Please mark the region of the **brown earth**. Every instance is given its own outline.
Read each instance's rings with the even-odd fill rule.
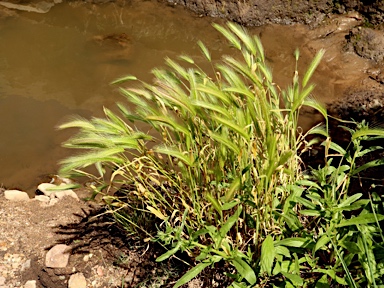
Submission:
[[[303,23],[315,26],[328,16],[334,13],[344,13],[350,11],[356,11],[360,13],[372,24],[379,24],[383,22],[384,2],[380,0],[319,0],[315,1],[307,0],[247,0],[243,1],[231,0],[167,0],[167,2],[174,5],[178,4],[186,6],[189,9],[203,16],[221,17],[249,26],[257,26],[269,23],[288,24],[299,23]]]

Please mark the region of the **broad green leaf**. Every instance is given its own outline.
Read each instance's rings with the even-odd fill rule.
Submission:
[[[291,258],[291,255],[289,249],[284,246],[280,246],[282,245],[278,246],[275,246],[275,251],[276,255],[282,255],[288,258]]]
[[[314,248],[313,253],[315,253],[315,252],[323,247],[330,242],[330,238],[327,236],[329,235],[323,234],[317,241]]]
[[[346,249],[349,253],[356,254],[361,252],[361,250],[357,244],[355,242],[351,241],[343,240],[338,242],[340,246]]]
[[[191,269],[180,278],[173,287],[173,288],[177,288],[185,284],[186,284],[194,278],[203,270],[211,264],[210,262],[203,262],[196,265],[196,266]]]
[[[280,272],[296,286],[294,287],[302,287],[303,285],[303,279],[298,275],[290,273],[282,272]]]
[[[316,288],[330,288],[330,286],[328,282],[328,278],[327,274],[325,274],[316,282],[315,287]]]
[[[256,284],[257,279],[255,273],[248,263],[247,263],[239,257],[235,257],[232,261],[231,259],[231,264],[235,267],[238,273],[252,285]]]
[[[375,222],[384,220],[384,215],[371,213],[366,213],[368,214],[361,214],[358,216],[350,219],[344,220],[342,220],[338,225],[337,223],[336,227],[342,227],[356,225],[366,224],[373,223],[377,223]]]
[[[268,235],[263,242],[262,246],[261,247],[261,260],[260,258],[262,271],[266,272],[269,276],[271,276],[275,255],[275,251],[274,242],[273,238],[269,235]]]

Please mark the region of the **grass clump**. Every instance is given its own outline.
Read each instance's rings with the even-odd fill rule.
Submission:
[[[213,63],[209,50],[199,41],[202,54],[214,69],[208,74],[189,57],[184,55],[177,61],[166,59],[167,68],[152,70],[155,77],[153,84],[138,81],[134,76],[127,76],[114,82],[135,81],[139,84],[120,89],[134,111],[119,103],[120,116],[105,107],[105,118],[76,119],[60,126],[80,128],[80,132],[65,143],[66,147],[86,149],[85,153],[63,160],[62,173],[86,175],[102,185],[95,187],[96,193],[103,193],[104,199],[117,221],[130,232],[139,234],[168,248],[167,252],[156,259],[162,261],[181,252],[187,253],[196,263],[173,287],[180,287],[199,274],[202,270],[219,262],[228,264],[233,268],[228,275],[233,280],[232,287],[247,287],[271,285],[299,287],[309,285],[350,284],[357,283],[348,266],[363,262],[367,265],[354,269],[361,280],[371,283],[383,272],[372,268],[373,260],[378,261],[367,247],[381,247],[375,236],[380,230],[378,224],[382,218],[372,201],[359,199],[361,195],[347,196],[349,178],[359,172],[354,160],[362,151],[358,150],[352,156],[329,140],[327,125],[315,127],[305,134],[299,133],[298,119],[301,106],[306,105],[318,110],[327,120],[326,110],[310,96],[314,86],[308,83],[324,52],[318,53],[301,79],[295,70],[292,85],[285,90],[280,90],[273,81],[260,40],[236,24],[229,23],[225,26],[214,25],[234,49],[234,56],[223,56],[221,63]],[[310,176],[303,175],[300,153],[310,148],[313,142],[305,142],[307,134],[319,133],[326,137],[324,145],[339,152],[349,164],[332,166],[331,156],[325,167],[313,171]],[[95,165],[99,175],[92,175],[84,171],[90,165]],[[321,253],[334,258],[328,264],[321,260]],[[354,140],[354,147],[359,147],[359,139],[369,134],[364,133]],[[346,253],[353,242],[356,254]],[[118,190],[113,196],[108,193],[111,189]],[[295,52],[296,62],[300,55]]]

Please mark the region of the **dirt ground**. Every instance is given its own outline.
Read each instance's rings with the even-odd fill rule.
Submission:
[[[166,251],[153,243],[145,243],[132,236],[128,237],[126,232],[117,226],[108,212],[100,205],[93,201],[87,202],[69,197],[63,198],[54,205],[48,205],[33,198],[28,201],[10,201],[4,198],[4,189],[0,189],[0,288],[26,287],[49,288],[66,288],[71,275],[82,273],[85,277],[88,288],[109,287],[172,287],[176,282],[190,267],[175,258],[159,263],[155,262],[156,258]],[[208,287],[226,287],[228,279],[224,278],[220,270],[207,269],[200,277],[183,286],[187,288]],[[64,244],[70,246],[70,256],[68,265],[64,268],[50,268],[46,266],[46,253],[57,244]],[[88,192],[84,189],[75,190],[79,198],[89,196]],[[30,281],[36,281],[36,286],[27,286]]]

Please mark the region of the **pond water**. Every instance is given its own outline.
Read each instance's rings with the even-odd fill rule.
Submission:
[[[224,23],[219,19],[201,18],[177,6],[169,6],[153,1],[137,1],[123,7],[112,3],[99,5],[71,2],[57,4],[48,13],[42,14],[30,12],[16,11],[9,17],[0,17],[0,184],[8,188],[16,188],[32,191],[46,174],[54,174],[57,169],[57,162],[72,152],[59,146],[75,131],[57,131],[55,127],[67,119],[69,115],[77,114],[86,117],[101,115],[102,106],[112,107],[114,102],[122,99],[114,87],[108,84],[113,80],[126,74],[132,74],[145,81],[151,81],[150,70],[154,67],[161,66],[165,57],[175,58],[183,52],[198,60],[202,58],[196,43],[200,39],[211,49],[214,59],[219,59],[222,54],[231,52],[211,25],[212,21]],[[282,88],[290,83],[295,64],[293,56],[294,49],[299,48],[303,52],[299,67],[303,72],[318,48],[324,44],[308,45],[308,28],[301,26],[284,26],[270,25],[251,29],[252,33],[260,34],[269,62],[273,68],[275,80]],[[312,81],[318,84],[315,95],[326,102],[336,98],[354,78],[346,78],[344,64],[348,62],[343,59],[343,66],[331,55],[321,64]],[[309,125],[311,120],[303,118],[303,125]]]

